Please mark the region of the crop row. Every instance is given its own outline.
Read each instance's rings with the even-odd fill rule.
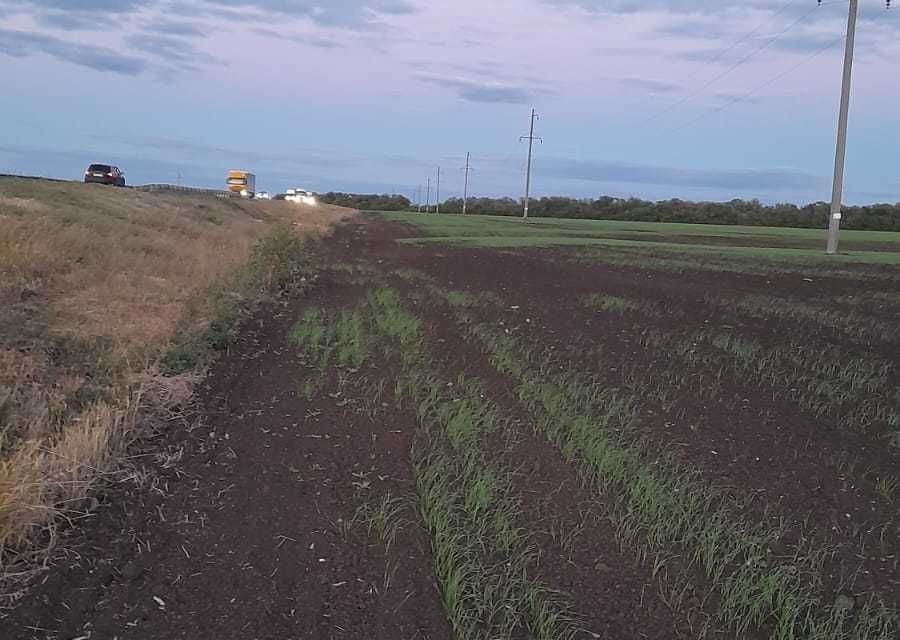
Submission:
[[[714,389],[725,376],[740,380],[749,380],[766,389],[774,399],[785,399],[794,402],[817,418],[828,418],[841,427],[853,428],[877,433],[886,429],[893,433],[895,438],[900,434],[900,390],[891,382],[897,375],[894,363],[875,356],[863,355],[839,345],[819,346],[792,339],[777,345],[765,345],[756,340],[729,332],[704,328],[689,330],[681,335],[651,327],[639,334],[638,342],[642,347],[661,354],[698,374],[716,372],[712,387],[704,387],[706,393]],[[644,301],[594,294],[583,302],[605,312],[636,315],[652,322],[660,318],[659,307]]]
[[[515,380],[519,399],[536,420],[539,431],[577,465],[586,483],[618,505],[612,516],[621,544],[639,549],[644,560],[657,567],[673,556],[690,560],[680,577],[673,580],[673,600],[676,604],[691,570],[699,568],[707,580],[707,597],[718,602],[718,623],[742,634],[753,628],[770,629],[773,638],[893,638],[898,630],[897,612],[889,610],[876,595],[851,615],[840,598],[826,601],[822,569],[832,550],[824,543],[805,537],[790,545],[785,538],[786,528],[745,521],[740,515],[745,505],[700,478],[696,471],[668,456],[653,453],[635,436],[642,396],[625,388],[612,387],[579,371],[578,363],[563,359],[556,352],[535,350],[531,344],[477,320],[479,301],[461,299],[459,293],[443,297],[457,307],[457,316],[468,329],[469,336],[478,341],[497,370]]]
[[[896,274],[861,268],[844,268],[799,262],[790,263],[756,258],[743,259],[732,256],[726,258],[711,251],[697,257],[687,257],[684,253],[664,252],[656,248],[647,250],[635,249],[618,249],[606,247],[601,251],[583,250],[576,260],[593,264],[600,263],[616,267],[638,268],[677,274],[692,273],[727,273],[765,277],[780,276],[813,276],[817,278],[832,278],[850,281],[887,283],[896,280]]]
[[[503,433],[506,423],[477,383],[462,378],[449,380],[426,352],[418,320],[402,308],[394,290],[380,289],[370,294],[364,304],[352,311],[342,310],[331,322],[321,310],[309,310],[290,332],[290,340],[310,363],[310,375],[304,383],[304,393],[316,393],[319,380],[329,363],[354,373],[377,367],[379,376],[361,376],[362,385],[355,385],[357,395],[385,399],[385,382],[390,374],[394,400],[415,412],[418,428],[411,454],[420,514],[431,539],[433,563],[445,610],[457,639],[514,638],[524,630],[537,640],[569,639],[577,630],[563,599],[530,577],[538,552],[527,529],[519,525],[523,518],[518,500],[510,485],[512,471],[488,456],[487,441]]]

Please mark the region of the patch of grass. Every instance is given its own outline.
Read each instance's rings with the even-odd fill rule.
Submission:
[[[211,319],[198,327],[183,326],[171,349],[163,355],[159,365],[163,375],[178,375],[208,364],[229,345],[240,318],[246,315],[252,305],[269,296],[298,295],[306,289],[313,272],[309,260],[309,250],[304,240],[287,225],[277,224],[252,247],[249,262],[230,277],[230,281],[213,287],[206,297],[211,303]]]
[[[750,295],[735,299],[725,299],[706,295],[705,299],[707,303],[717,308],[729,311],[737,315],[763,319],[775,318],[798,328],[795,334],[808,334],[811,327],[820,331],[824,329],[832,331],[838,335],[865,342],[897,342],[900,338],[897,334],[896,324],[844,309],[838,310],[830,306],[764,295]]]
[[[771,629],[771,637],[785,640],[800,637],[864,640],[893,638],[898,629],[897,612],[889,610],[875,597],[852,616],[821,598],[823,562],[831,551],[804,537],[783,562],[772,556],[771,549],[784,547],[783,530],[762,523],[752,524],[739,516],[743,506],[699,478],[689,469],[672,458],[649,453],[634,436],[641,396],[585,379],[574,366],[551,352],[537,353],[518,339],[466,318],[469,335],[483,346],[496,370],[516,381],[519,400],[536,420],[538,430],[578,467],[586,483],[614,505],[611,517],[622,545],[640,550],[641,557],[661,571],[673,553],[688,561],[681,578],[670,575],[674,581],[669,603],[677,608],[685,591],[677,582],[688,579],[692,565],[704,573],[717,603],[719,623],[741,636],[755,629]],[[737,345],[738,350],[753,351],[749,345]]]
[[[894,363],[874,356],[862,356],[839,345],[818,346],[796,338],[775,346],[767,346],[755,340],[730,333],[711,331],[705,328],[692,330],[681,336],[652,327],[638,335],[637,344],[678,364],[674,371],[665,373],[668,384],[654,386],[661,390],[666,387],[673,391],[694,385],[695,393],[708,396],[709,392],[719,388],[725,375],[737,380],[749,380],[770,390],[774,397],[792,400],[816,417],[833,419],[840,427],[876,431],[880,428],[895,432],[900,431],[900,395],[891,383],[896,373]],[[635,303],[626,308],[651,320],[659,319],[659,311],[652,305]],[[622,313],[622,304],[603,299],[593,307],[616,313]],[[701,385],[683,374],[688,370],[712,383]],[[668,400],[660,396],[661,403],[668,404]]]
[[[364,503],[357,511],[353,519],[353,523],[365,526],[368,536],[375,536],[388,552],[392,548],[399,532],[409,524],[406,514],[410,507],[410,500],[406,498],[395,497],[388,492],[375,501]]]
[[[78,507],[78,502],[119,460],[124,448],[133,438],[138,417],[169,410],[167,397],[186,403],[194,367],[228,342],[239,310],[259,295],[295,289],[304,265],[297,263],[299,236],[323,231],[350,212],[328,208],[300,215],[289,204],[226,200],[194,194],[154,194],[80,184],[0,178],[0,397],[4,402],[0,466],[0,576],[13,574],[12,565],[42,549],[31,546],[39,530],[53,526],[60,516]],[[182,374],[165,380],[159,369]]]
[[[872,271],[864,265],[854,265],[840,259],[836,261],[804,260],[785,261],[769,259],[760,255],[751,260],[737,256],[712,254],[689,256],[682,253],[662,250],[658,247],[650,249],[640,247],[628,248],[624,247],[616,248],[610,247],[602,250],[583,250],[572,256],[580,262],[601,263],[618,267],[686,274],[699,272],[716,273],[729,273],[770,277],[774,275],[796,275],[815,278],[823,277],[865,281],[892,282],[898,277],[893,273]]]
[[[703,353],[701,349],[695,349],[691,357],[701,359],[706,356],[734,370],[736,376],[745,376],[772,389],[774,396],[791,398],[815,416],[834,418],[839,426],[873,431],[880,424],[891,430],[900,429],[900,406],[896,392],[888,382],[895,366],[878,358],[856,356],[837,346],[823,348],[792,342],[780,347],[765,347],[751,340],[728,334],[706,334],[702,332],[684,339],[694,344],[710,345],[727,357],[721,359],[713,352]]]
[[[612,312],[621,315],[625,315],[629,313],[640,313],[647,317],[659,318],[665,315],[675,315],[674,311],[663,311],[659,306],[647,301],[633,299],[620,296],[616,296],[603,294],[592,294],[582,299],[582,305],[586,307],[608,312]]]
[[[323,328],[322,314],[311,310],[291,331],[292,340],[312,359],[325,343],[338,352],[352,349],[360,332],[373,347],[363,352],[361,366],[379,354],[393,373],[395,400],[414,411],[418,424],[412,455],[420,513],[431,538],[434,567],[447,616],[457,638],[473,640],[487,637],[508,640],[526,633],[539,640],[571,639],[575,629],[560,598],[528,577],[537,556],[526,531],[517,525],[521,510],[510,484],[511,471],[498,465],[488,454],[484,440],[504,427],[503,421],[478,384],[466,379],[447,380],[425,350],[420,321],[404,309],[395,290],[380,287],[369,293],[364,304],[348,316],[358,318],[343,330]],[[367,509],[363,517],[380,536],[391,539],[398,505],[389,499]],[[369,396],[382,393],[370,382],[362,394]]]
[[[405,213],[378,214],[386,219],[414,226],[424,233],[424,237],[402,239],[401,243],[422,244],[449,244],[474,247],[517,248],[558,246],[620,248],[647,248],[698,257],[759,258],[781,262],[888,264],[900,264],[900,253],[883,247],[900,246],[900,232],[844,231],[842,237],[845,253],[839,256],[824,256],[824,230],[716,225],[537,218],[526,220],[500,216],[440,216]]]

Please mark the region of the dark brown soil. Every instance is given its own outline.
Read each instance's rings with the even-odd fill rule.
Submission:
[[[896,499],[886,500],[875,489],[880,478],[896,478],[900,463],[900,450],[886,445],[882,433],[866,434],[808,415],[794,403],[773,398],[772,390],[737,379],[724,379],[722,397],[712,401],[687,395],[669,412],[645,403],[644,425],[662,450],[675,451],[708,480],[742,495],[758,496],[750,511],[757,517],[780,518],[796,523],[788,540],[811,535],[836,546],[832,588],[859,594],[877,592],[900,604],[900,573],[898,569],[900,511]],[[647,327],[647,320],[593,312],[580,306],[579,298],[595,292],[656,301],[681,313],[676,327],[666,316],[658,324],[671,333],[692,327],[722,324],[704,303],[704,295],[728,295],[741,292],[770,293],[787,297],[827,299],[850,287],[844,280],[815,282],[815,294],[802,276],[744,276],[730,273],[682,275],[649,270],[624,271],[603,265],[572,264],[565,252],[495,252],[446,248],[417,256],[416,267],[445,286],[473,292],[494,291],[506,304],[501,308],[479,310],[479,317],[525,337],[530,344],[552,346],[583,370],[603,374],[613,384],[622,385],[616,365],[635,362],[650,370],[678,366],[661,354],[641,349],[634,341]],[[770,320],[742,324],[748,335],[771,341],[790,335],[785,322]],[[858,351],[896,359],[897,355],[890,345],[872,344]],[[599,369],[591,354],[601,344],[610,370]]]
[[[148,447],[147,453],[178,453],[170,465],[152,467],[153,486],[112,490],[84,529],[70,532],[64,552],[26,599],[0,625],[3,640],[42,638],[69,640],[73,638],[316,638],[441,639],[450,637],[432,575],[427,537],[415,527],[406,528],[389,553],[357,531],[343,532],[359,505],[358,484],[366,477],[376,491],[404,495],[412,491],[407,454],[413,429],[386,416],[374,420],[363,418],[328,393],[309,403],[299,395],[299,383],[306,374],[286,345],[287,330],[307,304],[340,305],[359,291],[325,278],[309,299],[260,313],[233,349],[218,363],[199,396],[202,417],[187,428],[177,425]]]
[[[108,490],[90,521],[66,532],[55,561],[16,609],[0,621],[0,639],[282,638],[439,639],[452,637],[433,576],[428,537],[414,520],[389,550],[349,523],[362,501],[385,494],[413,496],[414,488],[408,453],[416,423],[405,413],[362,415],[330,386],[310,402],[300,395],[300,382],[309,374],[285,341],[288,329],[309,305],[336,309],[353,303],[366,291],[366,269],[387,280],[396,269],[418,269],[446,288],[499,294],[505,308],[482,308],[483,318],[569,355],[589,371],[598,367],[588,356],[593,346],[603,345],[614,358],[636,360],[649,368],[670,366],[665,359],[634,346],[641,329],[630,319],[598,315],[577,305],[581,296],[597,292],[641,297],[683,310],[686,324],[696,321],[705,294],[769,293],[802,299],[852,294],[855,286],[843,278],[810,282],[788,273],[768,277],[721,273],[677,274],[573,262],[566,251],[500,252],[442,247],[399,246],[393,241],[410,230],[370,219],[345,225],[321,250],[322,277],[309,297],[262,310],[211,373],[198,397],[198,416],[187,424],[175,423],[136,454],[143,463],[143,483],[124,482]],[[721,399],[702,402],[688,396],[674,413],[645,406],[645,425],[657,447],[675,450],[711,482],[757,496],[770,516],[790,515],[850,550],[863,528],[900,521],[896,505],[877,496],[874,478],[896,475],[900,454],[878,438],[814,420],[791,402],[773,399],[766,389],[728,379]],[[538,576],[549,587],[568,594],[588,638],[690,638],[703,606],[693,601],[682,611],[671,611],[660,595],[660,581],[616,543],[601,500],[582,487],[573,465],[532,432],[528,417],[517,406],[509,385],[455,326],[449,310],[429,302],[417,310],[428,328],[429,343],[445,368],[480,378],[519,430],[511,449],[496,452],[513,469],[527,524],[541,547]],[[861,556],[856,584],[842,588],[856,596],[878,590],[895,607],[900,597],[896,539]],[[780,323],[753,322],[747,328],[761,336],[785,331]],[[395,278],[390,281],[411,295],[416,288]],[[357,274],[338,265],[357,265]]]
[[[454,323],[452,311],[443,305],[432,305],[420,310],[426,324],[431,350],[439,355],[450,370],[461,371],[483,383],[490,396],[511,422],[514,433],[510,441],[496,448],[495,455],[514,471],[512,484],[521,501],[522,512],[541,554],[534,575],[547,586],[567,596],[582,627],[589,632],[578,638],[640,638],[666,640],[696,637],[695,629],[702,624],[705,613],[697,597],[688,597],[689,604],[674,612],[660,595],[660,582],[630,554],[624,553],[617,543],[608,516],[609,504],[582,485],[575,466],[564,458],[558,449],[534,433],[531,417],[524,413],[516,401],[513,382],[495,371],[475,344],[465,339]]]

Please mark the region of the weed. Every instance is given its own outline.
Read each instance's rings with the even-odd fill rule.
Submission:
[[[896,477],[882,477],[877,480],[876,485],[876,491],[882,498],[889,502],[893,503],[898,485],[898,481]]]
[[[614,312],[620,314],[624,314],[628,312],[635,312],[640,310],[640,305],[635,301],[623,297],[600,294],[592,294],[583,300],[584,306],[598,309],[602,311]]]
[[[352,522],[364,525],[369,536],[374,534],[381,544],[389,551],[393,545],[399,532],[409,524],[404,515],[410,507],[408,499],[395,497],[388,493],[373,503],[365,503],[357,509]]]

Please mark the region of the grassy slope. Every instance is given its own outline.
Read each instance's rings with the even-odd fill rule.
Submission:
[[[835,261],[880,264],[900,264],[900,233],[864,231],[844,231],[841,238],[843,254],[832,259],[823,255],[824,231],[809,229],[614,221],[603,221],[537,218],[527,220],[498,216],[429,215],[412,213],[386,213],[381,215],[390,220],[414,225],[424,232],[426,237],[405,240],[414,243],[450,243],[471,246],[497,247],[560,246],[645,248],[671,252],[714,256],[759,257],[780,261]]]
[[[102,186],[0,178],[0,547],[22,545],[37,528],[54,522],[61,501],[76,503],[102,470],[115,463],[115,450],[125,441],[138,413],[154,402],[176,401],[189,393],[189,379],[165,379],[155,373],[160,358],[176,344],[184,350],[183,335],[202,335],[211,322],[232,316],[234,308],[295,273],[285,273],[283,261],[293,259],[301,236],[320,233],[351,211],[333,207],[312,208],[280,202],[254,202],[187,194],[146,193]],[[218,326],[219,340],[228,327]],[[7,560],[0,556],[0,575]]]

